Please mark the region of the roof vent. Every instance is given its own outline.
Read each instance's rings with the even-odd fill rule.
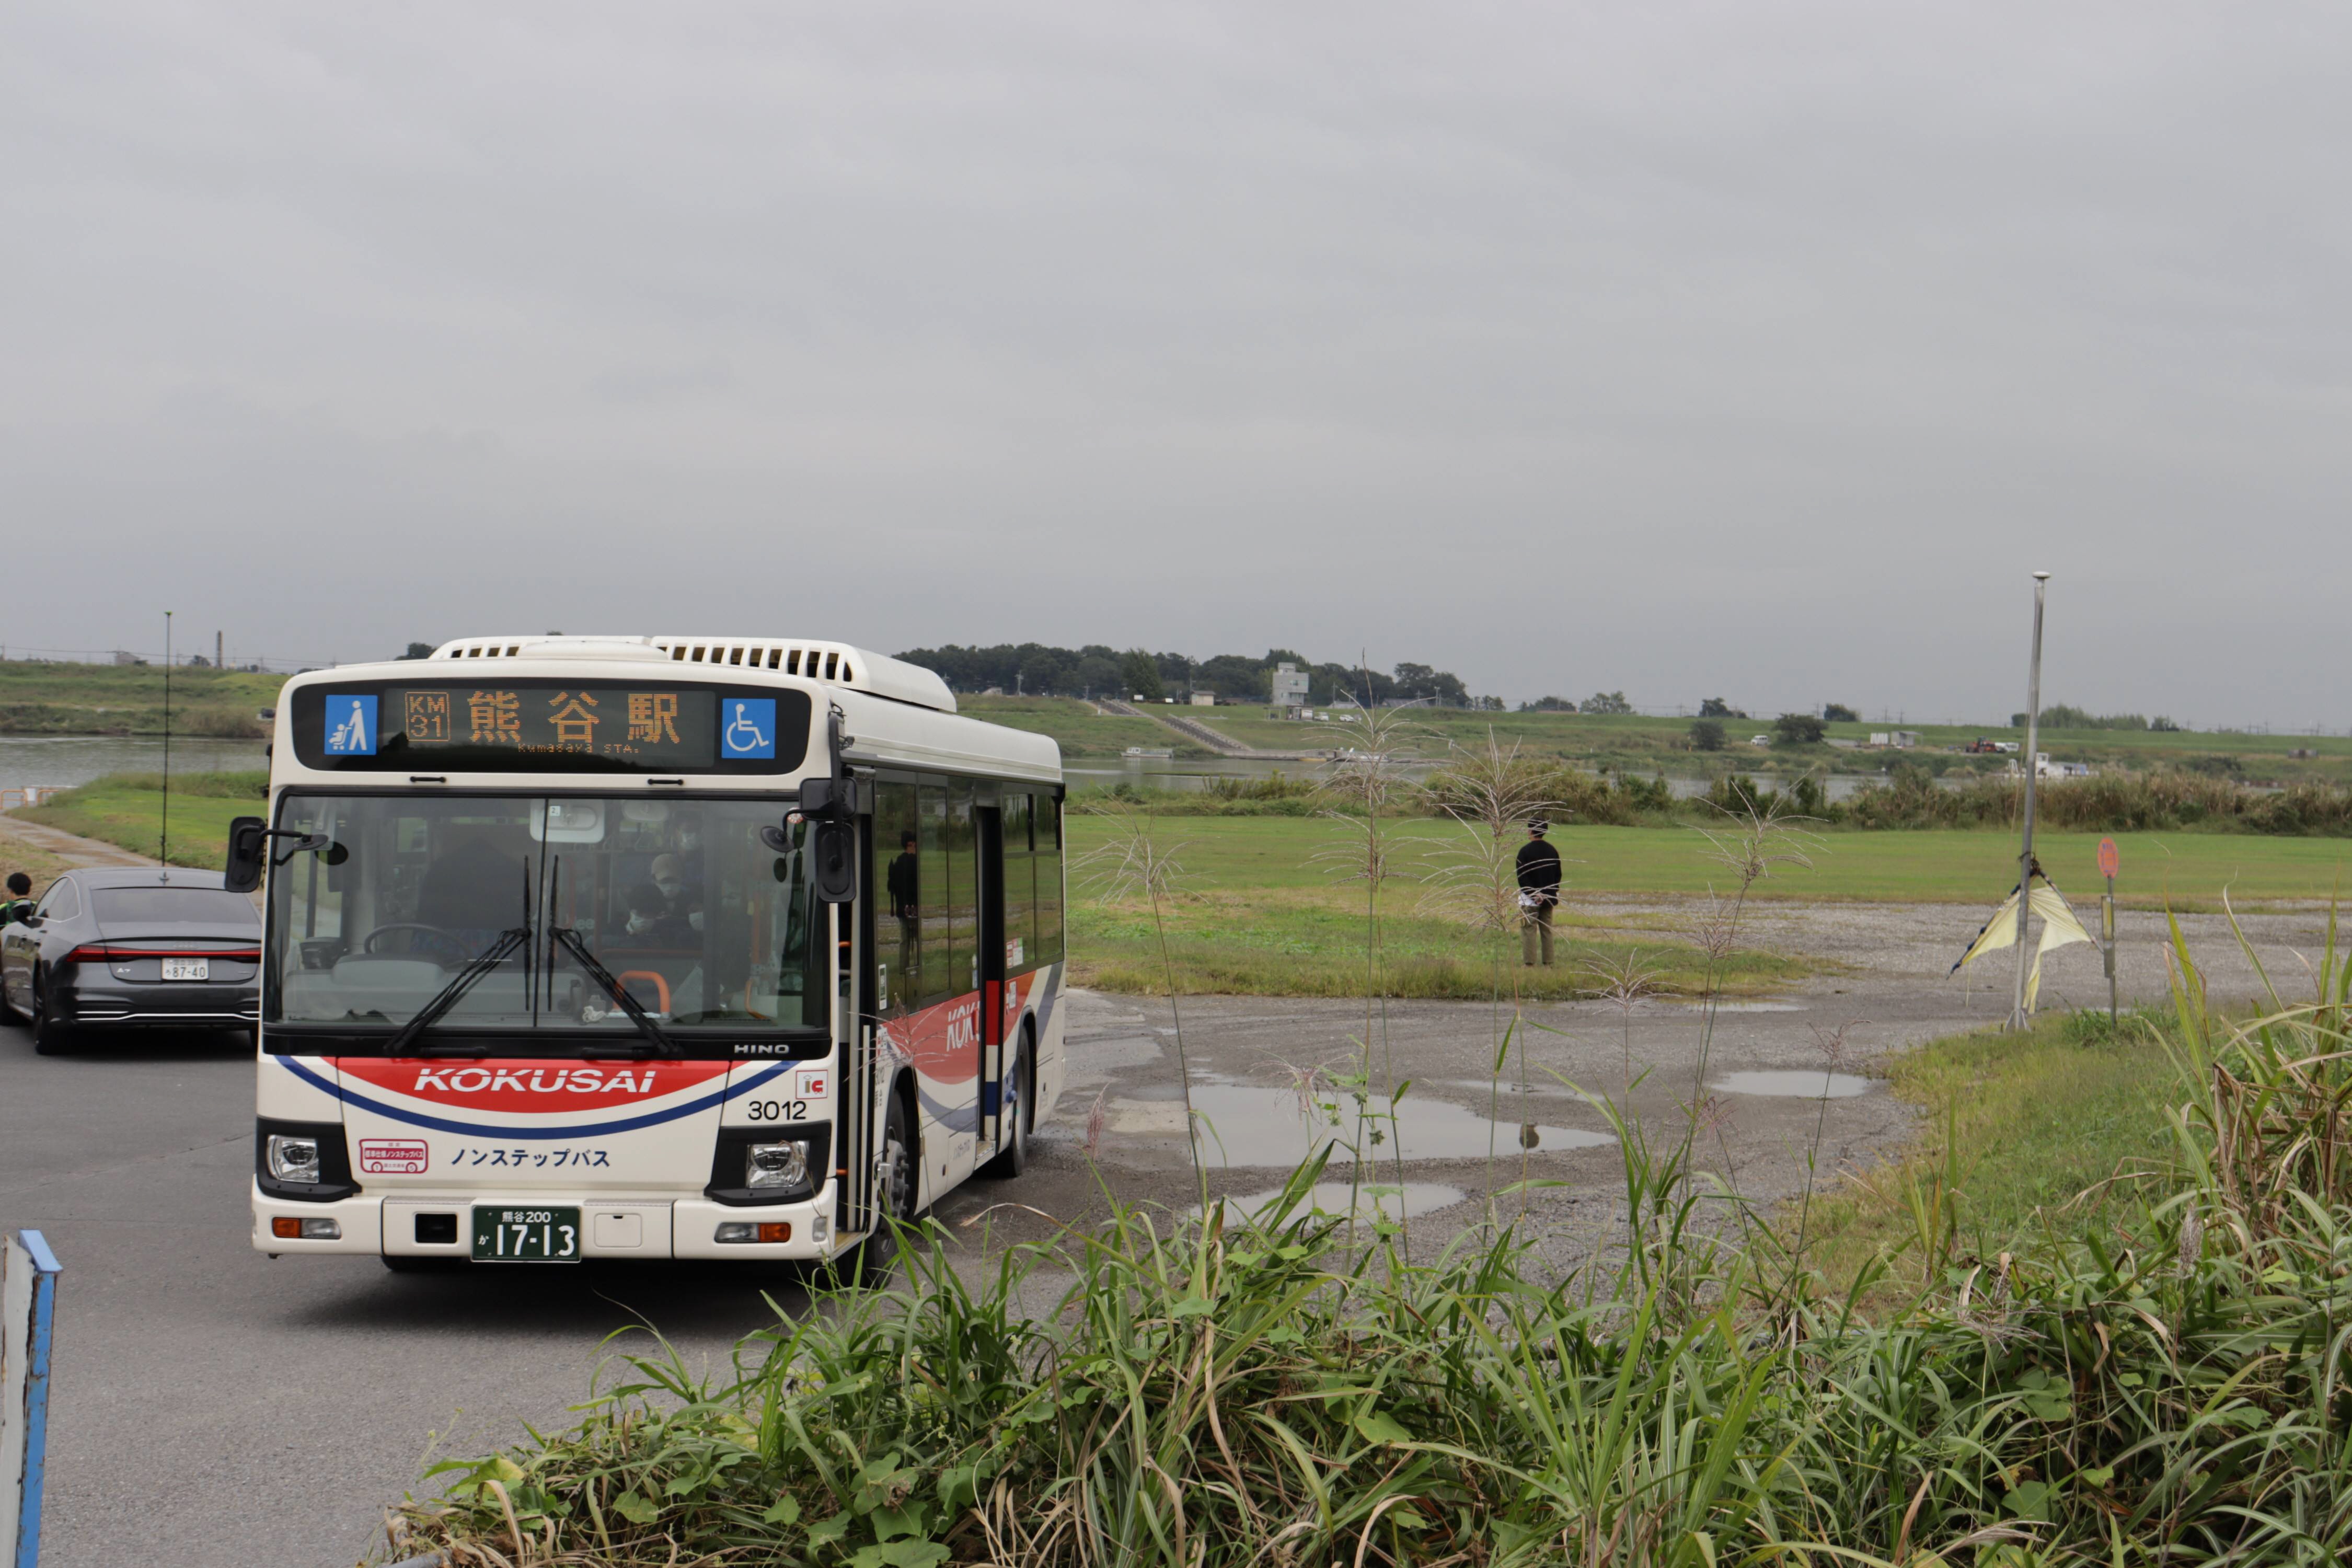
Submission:
[[[773,672],[844,687],[946,712],[956,712],[955,698],[943,680],[929,669],[841,643],[778,638],[658,636],[649,637],[517,636],[457,639],[442,645],[430,657],[436,659],[530,658],[670,662]]]

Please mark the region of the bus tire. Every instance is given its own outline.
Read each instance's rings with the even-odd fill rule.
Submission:
[[[1005,1087],[1003,1113],[1007,1135],[997,1154],[977,1173],[987,1179],[1004,1180],[1018,1176],[1026,1168],[1028,1142],[1034,1121],[1035,1073],[1034,1046],[1030,1031],[1024,1024],[1011,1080]]]
[[[903,1226],[913,1226],[920,1190],[917,1147],[906,1097],[894,1089],[887,1098],[877,1207]],[[864,1288],[877,1288],[887,1283],[895,1270],[901,1247],[898,1236],[887,1222],[881,1222],[835,1268],[835,1278]]]

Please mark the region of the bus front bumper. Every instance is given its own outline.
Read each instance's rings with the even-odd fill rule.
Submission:
[[[580,1207],[582,1259],[644,1259],[782,1260],[829,1258],[839,1250],[833,1230],[834,1188],[829,1182],[814,1198],[790,1204],[752,1207],[721,1205],[704,1199],[635,1199],[539,1191],[525,1193],[478,1192],[434,1197],[359,1195],[329,1203],[287,1200],[266,1194],[256,1182],[252,1186],[253,1247],[271,1255],[331,1254],[459,1258],[470,1257],[471,1210],[476,1206],[537,1207],[557,1205]],[[788,1240],[720,1240],[721,1235],[772,1234],[778,1226],[788,1227]],[[294,1220],[292,1229],[310,1235],[280,1235],[278,1221]]]

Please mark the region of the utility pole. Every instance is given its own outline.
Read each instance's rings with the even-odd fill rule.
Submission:
[[[158,858],[166,868],[164,875],[168,881],[168,823],[170,781],[172,630],[173,612],[167,610],[164,614],[164,665],[163,677],[162,798]]]
[[[2030,959],[2028,931],[2033,865],[2033,833],[2036,798],[2039,692],[2042,642],[2044,599],[2049,572],[2034,572],[2034,609],[2029,673],[2029,700],[2023,756],[2025,773],[2022,808],[2022,835],[2020,863],[2017,957],[2013,1006],[2009,1025],[2012,1031],[2023,1031],[2028,1026],[2025,994]]]
[[[215,670],[225,668],[224,655],[225,642],[225,633],[216,629],[215,637],[215,656],[214,663]]]

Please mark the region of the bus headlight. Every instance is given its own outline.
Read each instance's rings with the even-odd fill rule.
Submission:
[[[318,1184],[322,1181],[319,1142],[311,1137],[272,1134],[268,1137],[267,1158],[270,1174],[278,1180],[293,1184]]]
[[[801,1188],[806,1184],[808,1174],[808,1144],[803,1141],[793,1141],[749,1145],[746,1159],[747,1186],[752,1190]]]

